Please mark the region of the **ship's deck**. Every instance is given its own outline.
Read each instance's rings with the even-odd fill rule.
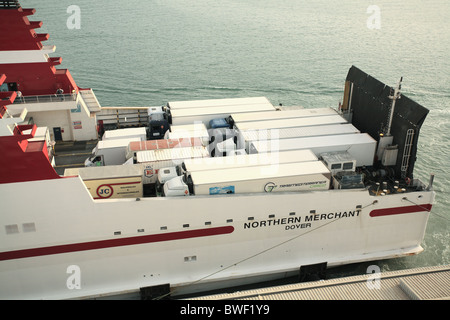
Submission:
[[[84,167],[84,161],[92,154],[92,150],[96,145],[98,141],[96,140],[89,141],[61,141],[56,143],[54,148],[55,168],[56,172],[63,177],[65,169],[69,168]]]

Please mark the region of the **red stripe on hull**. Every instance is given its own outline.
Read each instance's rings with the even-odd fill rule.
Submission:
[[[3,252],[0,253],[0,261],[33,257],[56,254],[67,253],[108,248],[151,243],[157,242],[177,240],[201,237],[219,235],[232,233],[234,231],[234,227],[230,226],[220,227],[168,233],[123,238],[88,242],[63,245],[28,249]]]
[[[403,207],[389,208],[372,210],[370,213],[370,217],[374,217],[392,215],[420,212],[427,211],[431,211],[432,205],[430,204],[426,204],[422,205],[416,205]]]

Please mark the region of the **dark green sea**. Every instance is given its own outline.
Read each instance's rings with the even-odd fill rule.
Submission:
[[[40,32],[50,33],[50,38],[45,45],[56,45],[56,55],[63,58],[62,68],[68,68],[78,85],[83,88],[93,88],[102,106],[149,106],[164,105],[167,101],[258,96],[265,96],[275,105],[299,105],[306,108],[337,107],[342,98],[345,78],[350,67],[354,65],[388,85],[395,86],[403,76],[403,93],[430,110],[421,132],[414,176],[428,182],[430,172],[435,174],[434,184],[436,199],[429,221],[423,243],[424,252],[415,256],[340,267],[330,271],[329,277],[364,274],[370,264],[379,265],[381,272],[428,266],[446,265],[450,263],[450,63],[450,4],[448,0],[410,1],[390,0],[322,0],[312,1],[290,0],[229,0],[215,1],[207,0],[89,1],[85,0],[67,1],[48,0],[42,1],[21,0],[23,8],[36,8],[36,14],[30,19],[44,21]],[[73,23],[74,11],[67,10],[71,4],[79,8],[79,28],[68,27],[68,20]]]

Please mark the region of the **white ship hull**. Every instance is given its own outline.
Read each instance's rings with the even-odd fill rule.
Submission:
[[[330,266],[395,257],[419,253],[434,196],[434,191],[419,191],[387,196],[371,196],[367,190],[333,190],[295,193],[209,196],[201,197],[123,199],[93,200],[80,178],[76,177],[43,181],[1,184],[2,206],[1,225],[17,232],[0,233],[0,299],[56,299],[97,297],[102,295],[135,291],[142,287],[170,284],[174,295],[285,276],[292,272],[298,272],[300,266],[326,262]]]

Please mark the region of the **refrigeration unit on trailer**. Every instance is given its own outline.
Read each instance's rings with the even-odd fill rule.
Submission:
[[[164,186],[164,195],[168,197],[172,196],[236,194],[307,191],[318,190],[326,190],[329,188],[331,175],[326,166],[320,161],[305,162],[280,164],[275,168],[269,165],[263,166],[243,167],[218,170],[211,170],[187,172],[182,176],[175,177],[167,182]]]
[[[158,186],[162,187],[166,182],[177,176],[181,176],[186,172],[202,171],[209,170],[218,170],[234,168],[269,165],[276,166],[279,164],[301,162],[314,161],[318,160],[317,156],[310,150],[295,150],[291,151],[288,151],[272,153],[252,154],[247,154],[223,157],[198,158],[194,159],[187,159],[177,166],[162,168],[158,174]]]
[[[281,151],[292,150],[309,149],[319,156],[324,153],[337,152],[342,152],[347,151],[356,162],[356,167],[367,166],[373,166],[377,142],[368,133],[361,133],[357,134],[347,134],[327,136],[284,139],[277,140],[255,141],[251,142],[249,148],[250,153],[259,153]]]
[[[321,154],[321,159],[325,164],[332,174],[333,178],[332,181],[334,189],[345,189],[364,188],[364,175],[361,173],[356,171],[356,160],[346,151],[341,152],[337,152],[325,153]]]

